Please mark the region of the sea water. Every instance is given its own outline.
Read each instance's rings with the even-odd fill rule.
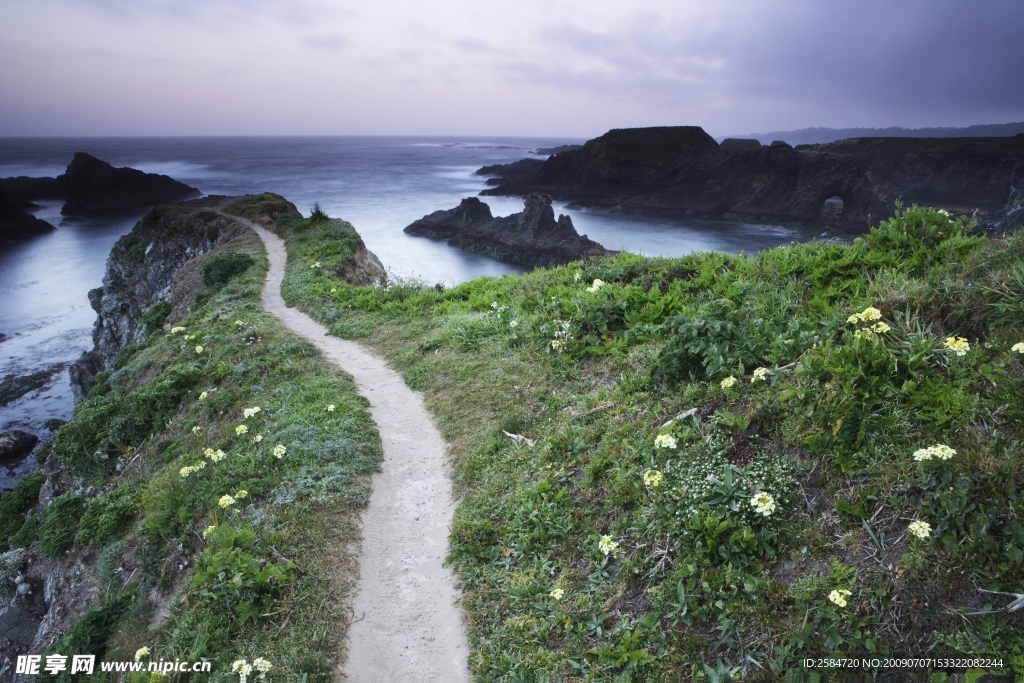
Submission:
[[[76,151],[84,151],[112,164],[167,175],[200,189],[205,194],[235,195],[273,192],[285,196],[306,216],[315,201],[330,215],[350,221],[393,275],[451,286],[480,276],[499,276],[524,269],[450,247],[444,242],[404,235],[403,227],[432,211],[450,208],[485,189],[485,178],[473,173],[480,167],[529,157],[543,159],[534,150],[583,140],[538,138],[337,137],[180,137],[172,138],[0,138],[0,177],[60,175]],[[92,345],[91,328],[96,316],[88,304],[87,291],[100,285],[112,244],[131,229],[143,212],[102,220],[62,219],[59,202],[44,202],[35,215],[56,225],[55,232],[13,245],[0,245],[0,332],[8,336],[0,345],[0,376],[27,374],[75,360]],[[566,210],[563,203],[554,203],[555,212],[570,215],[578,231],[608,248],[650,255],[681,255],[697,250],[754,251],[805,239],[797,232],[776,226],[716,222],[655,220],[597,211]],[[49,385],[0,409],[0,432],[18,428],[46,436],[41,423],[50,418],[70,419],[73,401],[66,370],[59,371]],[[520,198],[483,197],[495,216],[523,210]],[[33,464],[28,461],[5,472],[0,466],[0,490]]]

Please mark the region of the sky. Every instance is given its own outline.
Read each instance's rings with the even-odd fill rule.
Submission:
[[[101,135],[511,135],[593,137],[613,128],[665,125],[699,125],[715,136],[819,126],[953,126],[1024,121],[1024,2],[1020,0],[519,0],[359,0],[0,0],[0,136]]]

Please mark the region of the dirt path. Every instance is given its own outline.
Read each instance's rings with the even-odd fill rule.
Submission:
[[[286,307],[279,290],[285,272],[286,252],[283,240],[252,222],[229,215],[254,229],[265,244],[271,268],[263,292],[263,307],[282,321],[289,329],[313,343],[330,361],[353,376],[361,394],[368,398],[384,447],[383,472],[373,476],[371,498],[363,519],[359,590],[353,603],[354,621],[349,633],[349,650],[344,674],[354,683],[459,682],[469,680],[467,662],[468,648],[451,572],[442,566],[448,547],[448,534],[454,509],[451,486],[446,473],[445,443],[433,424],[419,395],[406,386],[401,376],[357,343],[329,336],[326,328],[297,310]]]

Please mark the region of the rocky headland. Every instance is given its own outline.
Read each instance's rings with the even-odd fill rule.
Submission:
[[[669,217],[723,218],[732,215],[768,222],[797,223],[811,226],[830,225],[859,231],[889,216],[896,200],[970,213],[978,210],[983,220],[1002,225],[1024,180],[1024,135],[1005,138],[856,138],[825,144],[793,146],[778,141],[766,146],[755,140],[726,139],[720,144],[699,127],[614,129],[574,150],[565,150],[543,161],[531,159],[480,169],[477,174],[491,176],[484,194],[522,196],[539,191],[583,206]]]
[[[561,215],[555,219],[549,194],[533,193],[526,198],[524,211],[505,217],[493,217],[488,205],[473,197],[464,199],[457,208],[436,211],[412,223],[403,230],[410,235],[448,240],[449,245],[486,255],[504,262],[531,267],[549,267],[597,256],[607,256],[613,253],[584,235],[578,235],[569,216]]]
[[[0,188],[0,241],[15,241],[46,233],[53,230],[53,226],[29,213],[27,209],[31,208],[31,204],[12,200],[1,186]]]
[[[4,196],[7,202],[23,210],[34,201],[59,199],[64,201],[62,215],[80,217],[99,216],[197,197],[201,191],[164,175],[149,173],[126,167],[118,168],[87,153],[77,152],[63,174],[54,178],[19,177],[0,179],[0,216],[3,216]]]

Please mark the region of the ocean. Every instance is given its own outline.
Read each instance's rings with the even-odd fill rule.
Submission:
[[[165,174],[210,194],[237,195],[269,191],[285,196],[306,216],[315,201],[330,215],[350,221],[393,275],[452,285],[478,277],[523,272],[521,268],[447,246],[444,242],[406,236],[401,230],[411,222],[435,210],[448,209],[485,188],[484,178],[473,174],[478,167],[531,157],[535,149],[583,141],[563,138],[335,137],[177,137],[169,138],[0,138],[0,176],[55,176],[62,173],[76,151],[85,151],[114,165]],[[0,376],[29,374],[73,361],[91,346],[91,328],[95,317],[86,296],[89,289],[100,286],[108,252],[118,238],[130,231],[143,212],[106,220],[62,219],[59,202],[48,202],[35,215],[56,225],[57,231],[23,243],[0,246],[0,332],[8,337],[0,343]],[[700,250],[751,252],[806,239],[804,234],[778,226],[694,220],[683,222],[641,218],[596,211],[569,210],[555,201],[555,212],[570,214],[578,231],[609,248],[644,254],[676,256]],[[0,432],[21,428],[45,437],[44,420],[70,418],[74,407],[67,371],[60,370],[47,386],[0,408]],[[0,464],[0,491],[35,466],[31,458],[19,463]],[[521,198],[485,197],[494,215],[506,215],[522,210]]]

